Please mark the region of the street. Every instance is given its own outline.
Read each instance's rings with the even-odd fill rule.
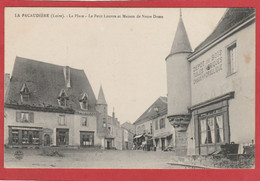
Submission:
[[[5,168],[112,168],[125,169],[129,168],[146,169],[167,169],[176,168],[178,167],[167,164],[174,156],[174,152],[151,151],[133,150],[103,150],[95,148],[68,149],[59,149],[58,152],[61,155],[49,156],[43,155],[43,149],[27,149],[9,148],[5,150]],[[23,153],[23,158],[19,160],[15,156],[15,152],[20,149]]]

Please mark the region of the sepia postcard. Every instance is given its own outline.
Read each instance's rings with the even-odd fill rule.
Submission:
[[[4,74],[4,168],[56,168],[85,169],[255,169],[255,129],[256,35],[256,9],[251,7],[229,8],[161,8],[63,7],[5,7],[4,12]]]

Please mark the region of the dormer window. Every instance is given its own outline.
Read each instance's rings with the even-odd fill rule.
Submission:
[[[80,103],[81,109],[86,110],[88,110],[88,97],[87,93],[83,93],[83,94],[80,99],[79,101]]]
[[[20,91],[21,98],[21,102],[28,102],[29,101],[30,91],[26,83],[24,83]]]
[[[67,106],[67,102],[68,98],[66,91],[63,89],[62,89],[58,97],[58,102],[60,106]]]

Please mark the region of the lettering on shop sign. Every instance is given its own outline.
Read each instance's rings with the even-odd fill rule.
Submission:
[[[198,63],[193,67],[192,68],[193,80],[193,84],[197,84],[199,82],[216,73],[221,71],[223,62],[222,64],[223,59],[222,54],[222,50],[219,50],[214,53],[208,59],[201,61],[203,62]]]

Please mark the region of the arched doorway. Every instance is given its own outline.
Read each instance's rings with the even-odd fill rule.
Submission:
[[[45,134],[44,139],[44,146],[50,146],[50,136],[47,134]]]

